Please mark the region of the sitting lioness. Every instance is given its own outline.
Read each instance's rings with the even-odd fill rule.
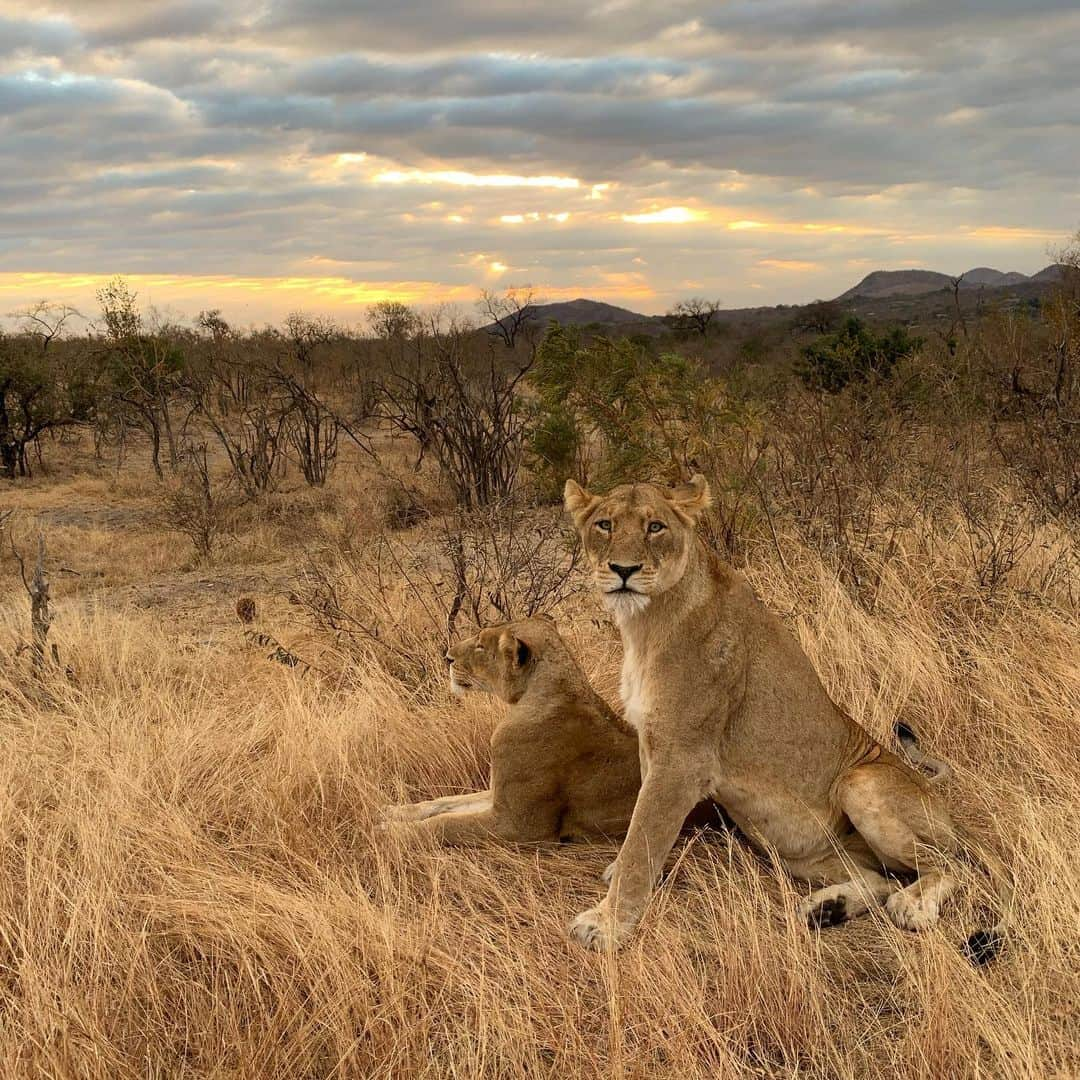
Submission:
[[[394,822],[409,822],[447,844],[462,844],[485,838],[523,843],[623,836],[628,826],[640,784],[637,737],[595,692],[551,621],[529,618],[488,629],[453,646],[448,653],[452,688],[457,694],[476,689],[494,694],[512,706],[491,737],[491,790],[387,808],[387,817]]]
[[[783,625],[756,597],[742,576],[711,553],[695,534],[695,523],[711,500],[705,479],[699,476],[673,490],[650,484],[621,485],[604,496],[589,493],[572,480],[565,484],[565,505],[578,530],[591,568],[594,587],[619,626],[624,650],[621,691],[626,720],[638,730],[643,781],[628,833],[614,865],[606,898],[572,922],[571,936],[590,947],[615,946],[633,930],[689,810],[704,796],[713,797],[754,844],[777,854],[791,873],[818,886],[802,906],[802,915],[814,925],[837,923],[881,902],[896,925],[916,931],[932,924],[956,882],[943,859],[961,847],[958,832],[935,790],[907,764],[881,746],[830,700],[807,656]],[[1001,923],[968,939],[969,954],[978,961],[990,958],[1000,938]],[[983,855],[1007,905],[1008,889],[999,863]],[[903,887],[894,875],[915,879]]]

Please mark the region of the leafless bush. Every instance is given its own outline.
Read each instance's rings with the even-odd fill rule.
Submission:
[[[864,392],[829,395],[802,390],[792,392],[775,414],[768,472],[757,483],[762,508],[771,525],[779,514],[793,521],[803,541],[829,560],[865,610],[874,611],[884,569],[898,556],[903,532],[931,509],[943,493],[944,449],[931,439],[927,450],[920,442],[918,429],[892,403]]]
[[[175,478],[166,483],[161,492],[157,519],[164,528],[183,534],[191,540],[198,558],[209,561],[213,556],[215,547],[229,524],[229,518],[240,502],[231,477],[224,479],[214,478],[210,469],[207,447],[203,445],[187,452],[186,458]]]
[[[310,558],[291,597],[318,629],[330,634],[348,653],[373,659],[410,684],[419,685],[441,673],[439,664],[432,668],[433,651],[453,637],[464,623],[474,627],[554,611],[572,593],[579,555],[558,513],[554,509],[529,510],[509,502],[474,512],[462,512],[442,522],[434,545],[384,531],[361,549],[351,545],[328,557]],[[400,617],[405,605],[415,614],[409,622]]]
[[[274,489],[284,471],[284,449],[289,420],[289,407],[264,382],[257,392],[250,389],[250,380],[243,383],[243,401],[234,399],[232,410],[220,413],[206,412],[206,418],[229,458],[235,477],[246,494],[254,498]],[[222,382],[222,394],[229,393]],[[228,379],[227,368],[224,377]]]
[[[448,635],[454,634],[459,617],[466,615],[474,627],[547,613],[558,607],[571,593],[580,550],[570,537],[557,510],[526,511],[511,499],[471,512],[460,512],[444,522],[438,541],[450,569],[453,588],[446,619]]]
[[[388,370],[380,388],[381,418],[416,439],[419,449],[416,468],[430,449],[460,506],[472,509],[505,499],[512,493],[522,458],[526,424],[518,387],[533,361],[508,364],[504,356],[496,356],[489,341],[477,336],[471,327],[434,316],[399,357],[388,356]]]
[[[1012,419],[995,421],[991,428],[994,445],[1004,461],[1031,497],[1042,505],[1054,516],[1064,521],[1080,521],[1080,413],[1073,417],[1065,415],[1051,402],[1025,403]]]
[[[431,513],[419,492],[396,477],[386,477],[386,482],[378,487],[372,494],[371,505],[371,520],[375,521],[383,530],[396,531],[411,528],[430,518]]]
[[[1008,581],[1020,561],[1034,546],[1037,534],[1037,525],[1029,508],[1012,500],[1007,493],[1000,490],[972,485],[972,490],[961,490],[958,499],[971,565],[976,581],[989,600],[993,599]]]
[[[305,479],[311,486],[320,487],[324,485],[337,459],[340,432],[342,427],[337,415],[321,397],[302,381],[279,369],[276,373],[276,382],[288,404],[286,427],[288,440],[296,454]]]
[[[311,316],[301,312],[292,312],[286,318],[279,334],[280,339],[300,370],[309,379],[313,372],[315,357],[320,348],[328,345],[341,333],[336,323],[328,317]]]
[[[1043,307],[1045,339],[1040,349],[1032,346],[1030,325],[1016,318],[1000,320],[1006,332],[1002,336],[1010,369],[1007,388],[1003,379],[991,418],[991,438],[998,453],[1032,499],[1061,521],[1080,521],[1080,300],[1074,292],[1071,277]]]
[[[430,685],[442,670],[435,651],[440,641],[445,642],[445,618],[440,601],[446,586],[428,552],[383,532],[361,548],[349,545],[319,557],[309,556],[288,599],[301,610],[316,630],[329,636],[351,664],[373,663],[412,688]],[[400,617],[405,609],[411,609],[410,619]]]

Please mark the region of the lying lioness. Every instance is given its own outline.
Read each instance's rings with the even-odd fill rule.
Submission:
[[[585,674],[564,643],[552,621],[529,618],[488,629],[453,646],[448,653],[453,691],[460,693],[475,689],[495,694],[512,707],[492,735],[491,790],[390,807],[386,815],[391,822],[406,822],[450,845],[486,838],[525,843],[585,838],[613,838],[625,835],[640,785],[637,736],[593,690]]]

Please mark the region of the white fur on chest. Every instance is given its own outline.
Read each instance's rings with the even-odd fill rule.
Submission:
[[[649,704],[644,669],[633,647],[627,643],[625,647],[621,676],[620,694],[626,722],[638,730],[649,708]]]

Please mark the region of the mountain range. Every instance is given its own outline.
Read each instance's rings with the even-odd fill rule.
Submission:
[[[929,270],[878,270],[867,275],[859,283],[836,298],[840,301],[864,298],[923,295],[944,289],[951,290],[955,279],[949,275]],[[960,290],[1005,288],[1033,282],[1051,284],[1061,279],[1061,267],[1053,264],[1030,276],[1017,272],[1004,272],[988,267],[979,267],[966,271],[960,278]]]
[[[930,315],[947,300],[952,303],[953,276],[935,271],[915,269],[911,270],[876,270],[866,275],[860,282],[836,297],[835,301],[861,313],[889,315],[906,318]],[[663,316],[649,316],[618,306],[585,298],[535,305],[535,317],[541,323],[556,322],[569,326],[604,325],[618,328],[623,332],[659,333],[670,326]],[[979,267],[966,271],[961,277],[960,290],[969,305],[981,298],[1000,301],[1014,295],[1026,299],[1037,296],[1062,278],[1062,266],[1052,263],[1034,275],[1001,271],[988,267]],[[760,318],[769,313],[789,310],[785,308],[730,309],[718,312],[718,317],[748,314]],[[866,311],[868,305],[880,306],[885,301],[885,309],[877,312]]]

